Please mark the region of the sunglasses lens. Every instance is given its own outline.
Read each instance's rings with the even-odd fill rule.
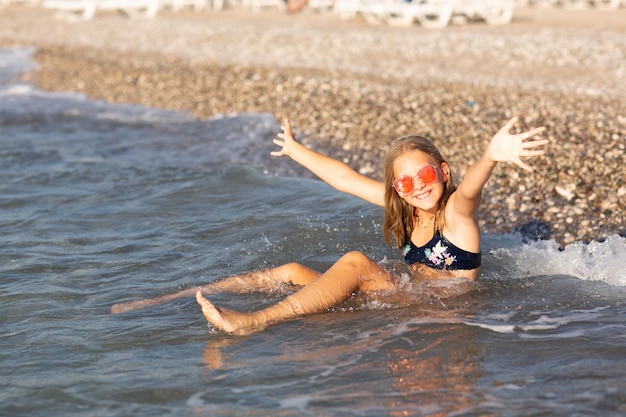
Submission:
[[[431,165],[427,165],[420,169],[415,177],[419,179],[424,185],[432,183],[437,181],[438,176],[436,167]],[[398,193],[404,194],[408,194],[414,190],[414,178],[405,175],[400,177],[394,181],[393,186]]]
[[[418,173],[418,177],[421,179],[424,184],[429,184],[437,180],[437,172],[435,167],[431,165],[429,165],[420,169]]]
[[[413,178],[406,176],[402,176],[395,180],[393,184],[395,190],[399,193],[405,194],[410,193],[413,189]]]

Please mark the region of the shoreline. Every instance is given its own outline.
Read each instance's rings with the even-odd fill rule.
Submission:
[[[508,28],[473,23],[440,31],[374,26],[310,13],[288,16],[269,11],[256,14],[241,11],[164,13],[149,21],[131,22],[113,14],[104,14],[89,22],[71,23],[51,19],[50,11],[26,7],[10,7],[0,11],[0,46],[36,46],[37,70],[22,77],[42,90],[83,92],[90,98],[183,111],[204,119],[221,113],[272,112],[279,120],[289,116],[298,130],[297,137],[309,146],[346,162],[363,173],[377,177],[380,161],[388,144],[397,137],[415,133],[433,138],[452,165],[458,182],[471,162],[477,159],[491,136],[513,115],[520,114],[520,130],[545,124],[551,144],[547,156],[531,160],[536,172],[529,174],[500,163],[486,187],[479,220],[484,233],[506,232],[534,220],[549,223],[552,229],[551,238],[561,244],[602,239],[617,233],[626,234],[626,176],[625,172],[626,110],[624,65],[609,48],[626,30],[610,26],[615,16],[626,15],[624,8],[603,23],[569,11],[568,16],[579,16],[566,22],[555,19],[555,13],[522,15]],[[558,39],[557,46],[567,50],[558,57],[562,65],[538,67],[535,60],[552,56],[555,49],[540,46],[543,35]],[[591,34],[598,43],[595,56],[582,49]],[[408,52],[396,43],[403,39],[415,40],[415,52]],[[48,21],[47,36],[36,25]],[[500,65],[508,66],[502,74],[493,71]],[[297,29],[299,39],[285,37]],[[582,68],[577,70],[573,64],[582,58]],[[305,44],[307,54],[296,51]],[[11,31],[8,22],[21,28]],[[514,66],[509,58],[518,57]]]

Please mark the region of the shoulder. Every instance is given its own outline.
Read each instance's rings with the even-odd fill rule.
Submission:
[[[472,213],[464,213],[455,206],[455,198],[456,192],[451,195],[445,208],[445,222],[443,231],[443,235],[461,249],[472,252],[480,252],[480,231],[478,222]]]
[[[468,204],[468,201],[457,188],[450,196],[444,209],[446,220],[455,223],[471,224],[476,222],[476,210],[473,204]]]

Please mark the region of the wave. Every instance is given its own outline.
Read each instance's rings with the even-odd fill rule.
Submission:
[[[579,242],[568,245],[563,248],[554,240],[540,240],[527,243],[523,243],[519,234],[497,236],[486,236],[487,253],[486,279],[497,279],[503,276],[512,276],[525,277],[543,275],[555,275],[559,274],[568,275],[584,280],[599,281],[618,286],[626,286],[626,238],[615,234],[602,241],[593,241],[587,244]]]

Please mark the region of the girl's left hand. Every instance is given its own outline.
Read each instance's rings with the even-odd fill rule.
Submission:
[[[284,132],[277,135],[279,139],[274,139],[273,142],[276,145],[281,147],[281,149],[277,151],[272,151],[271,154],[273,156],[278,156],[291,155],[290,152],[296,142],[294,136],[291,125],[290,121],[286,118],[281,128]]]
[[[524,141],[546,130],[545,127],[540,127],[518,134],[510,134],[509,131],[517,122],[520,119],[516,116],[509,120],[494,136],[491,141],[487,150],[487,155],[493,162],[511,162],[530,172],[533,170],[530,166],[523,162],[519,157],[530,157],[544,155],[545,149],[535,150],[530,149],[535,148],[548,144],[550,140],[546,139]]]

